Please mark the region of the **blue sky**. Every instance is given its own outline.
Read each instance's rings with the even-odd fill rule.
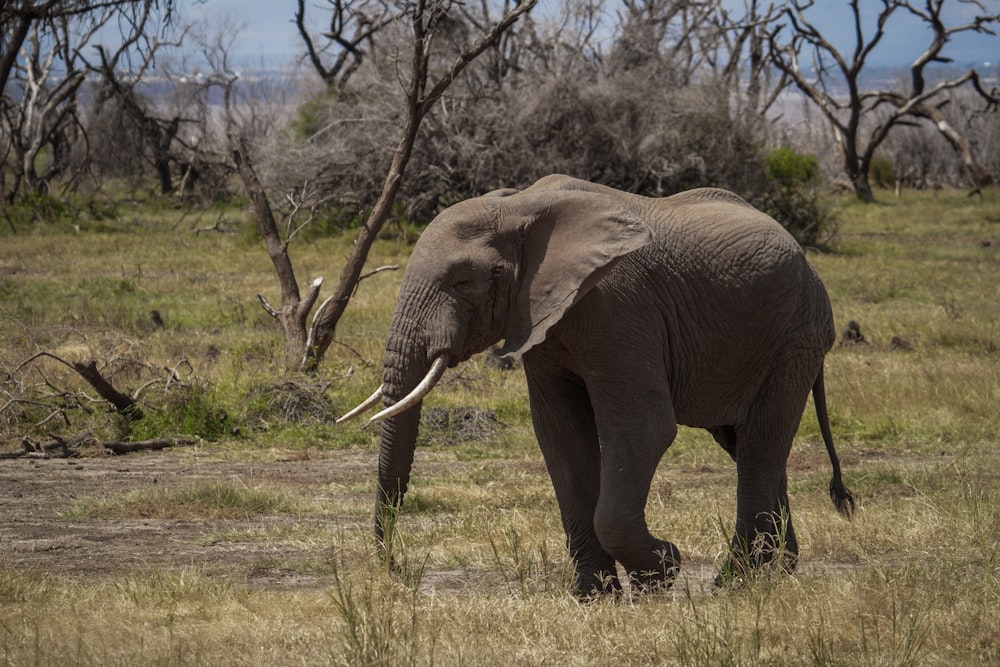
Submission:
[[[290,62],[301,50],[299,37],[292,21],[296,3],[289,0],[250,3],[245,0],[181,0],[182,21],[211,22],[228,17],[230,24],[241,28],[234,46],[234,54],[249,65],[263,64],[269,67]],[[886,36],[870,61],[871,65],[906,66],[924,50],[929,42],[930,31],[918,20],[898,10],[887,27]],[[819,0],[807,15],[839,47],[849,52],[853,45],[853,28],[846,0]],[[964,34],[946,47],[945,52],[961,67],[989,62],[994,66],[1000,65],[1000,37]],[[948,26],[966,22],[979,11],[975,5],[954,0],[946,0]],[[541,0],[535,12],[551,11],[560,4],[553,0]],[[983,0],[989,14],[1000,14],[1000,0]],[[881,3],[874,0],[861,0],[861,7],[867,7],[873,17]],[[325,4],[320,0],[309,0],[307,8]],[[742,7],[742,0],[727,0],[727,5]],[[617,6],[614,0],[608,0],[609,11],[616,11]]]

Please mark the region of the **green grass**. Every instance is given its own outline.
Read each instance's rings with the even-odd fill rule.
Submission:
[[[293,498],[279,490],[249,487],[238,481],[200,483],[182,486],[139,490],[103,498],[87,497],[74,501],[63,514],[68,518],[103,519],[108,520],[128,518],[189,519],[228,519],[297,512],[299,508]]]
[[[505,427],[483,439],[461,440],[426,428],[417,451],[413,480],[394,534],[398,569],[391,571],[377,558],[370,535],[377,430],[330,423],[379,384],[381,346],[402,272],[383,273],[360,286],[319,374],[305,377],[283,370],[279,329],[255,303],[258,291],[278,300],[270,262],[250,234],[193,234],[177,211],[116,208],[117,219],[92,222],[78,233],[62,222],[0,238],[0,384],[47,401],[56,387],[71,396],[87,390],[69,369],[47,358],[8,377],[25,358],[43,349],[72,360],[98,358],[130,392],[175,367],[187,389],[154,385],[141,394],[145,419],[126,426],[92,403],[66,398],[66,419],[35,427],[46,411],[19,405],[0,414],[0,438],[13,449],[23,434],[41,438],[50,430],[166,437],[194,432],[198,447],[171,452],[171,461],[189,462],[203,477],[97,495],[52,496],[50,514],[75,526],[164,519],[206,523],[202,544],[283,545],[278,554],[250,563],[236,559],[223,573],[191,559],[171,566],[92,574],[45,570],[0,547],[0,664],[333,664],[936,665],[1000,663],[995,617],[1000,599],[1000,274],[1000,192],[987,191],[982,199],[956,193],[885,195],[874,207],[837,199],[841,226],[832,252],[809,254],[830,292],[838,325],[857,320],[869,344],[835,347],[827,358],[826,383],[834,435],[860,509],[851,523],[838,518],[828,499],[829,465],[810,404],[789,462],[790,498],[803,559],[794,577],[758,577],[741,588],[714,594],[705,587],[724,557],[733,523],[735,472],[729,457],[704,432],[682,429],[653,482],[646,514],[653,531],[679,544],[684,562],[678,586],[662,596],[580,606],[566,592],[571,574],[556,504],[532,434],[523,378],[472,361],[446,375],[426,407],[492,409]],[[301,284],[323,274],[332,283],[352,240],[316,238],[291,250]],[[380,240],[370,264],[405,263],[407,245]],[[299,587],[269,583],[284,572],[304,579]],[[101,469],[129,464],[123,460],[85,462]],[[164,329],[149,324],[152,308],[164,315]],[[894,335],[909,342],[909,351],[892,345]]]

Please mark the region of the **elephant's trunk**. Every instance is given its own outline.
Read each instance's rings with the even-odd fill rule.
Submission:
[[[439,322],[451,312],[440,291],[418,281],[405,279],[386,340],[381,395],[385,409],[370,421],[382,421],[379,458],[375,521],[375,536],[385,547],[390,547],[392,521],[407,489],[417,439],[422,400],[440,378],[453,358],[452,341],[454,327],[444,326]]]
[[[399,415],[390,418],[382,422],[376,495],[375,520],[375,537],[380,544],[388,546],[391,538],[387,539],[387,533],[391,528],[396,511],[401,504],[408,485],[420,419],[421,405],[419,404]]]
[[[419,401],[407,410],[386,419],[381,423],[381,428],[375,515],[375,536],[380,543],[386,544],[386,533],[407,489],[415,448],[422,405]],[[423,355],[408,353],[404,351],[409,345],[391,333],[387,341],[383,374],[382,397],[384,406],[391,408],[410,393],[419,382],[427,364],[421,362]]]
[[[379,457],[375,520],[375,534],[380,543],[388,547],[391,538],[388,534],[396,511],[401,504],[408,485],[415,449],[423,397],[433,386],[447,365],[447,360],[431,364],[428,355],[429,344],[424,335],[425,327],[423,313],[429,300],[427,293],[406,291],[406,297],[402,296],[389,330],[383,367],[382,402],[386,408],[375,417],[382,421]]]

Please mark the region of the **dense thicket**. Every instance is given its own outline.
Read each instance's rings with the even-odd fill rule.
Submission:
[[[519,27],[516,46],[509,42],[477,61],[424,121],[398,200],[400,211],[419,222],[429,220],[443,205],[501,187],[521,188],[550,173],[564,173],[649,196],[662,196],[693,187],[712,186],[733,189],[779,217],[803,243],[814,244],[829,232],[829,216],[812,192],[819,180],[789,186],[770,178],[763,164],[775,134],[764,114],[768,107],[751,104],[747,91],[767,87],[764,81],[748,87],[746,78],[690,58],[690,53],[671,48],[676,37],[666,33],[655,37],[656,48],[637,49],[637,38],[617,38],[603,54],[590,49],[581,33],[554,32],[536,22]],[[392,83],[399,59],[381,54],[353,71],[349,86],[316,91],[301,104],[286,133],[267,137],[261,144],[262,161],[273,189],[290,192],[303,182],[338,194],[338,212],[349,219],[356,207],[370,206],[379,189],[391,156],[392,140],[404,113]],[[725,31],[720,27],[714,38],[703,34],[702,40],[721,39]],[[403,50],[381,47],[394,57]],[[461,21],[452,30],[461,34]]]

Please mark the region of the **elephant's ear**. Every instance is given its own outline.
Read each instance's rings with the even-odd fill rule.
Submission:
[[[519,275],[503,347],[498,353],[515,360],[544,339],[548,330],[607,273],[621,257],[649,243],[654,233],[642,219],[614,197],[606,194],[580,191],[551,192],[523,193],[505,198],[505,206],[509,205],[514,218],[524,221],[519,231],[522,237],[521,255],[517,260]]]

